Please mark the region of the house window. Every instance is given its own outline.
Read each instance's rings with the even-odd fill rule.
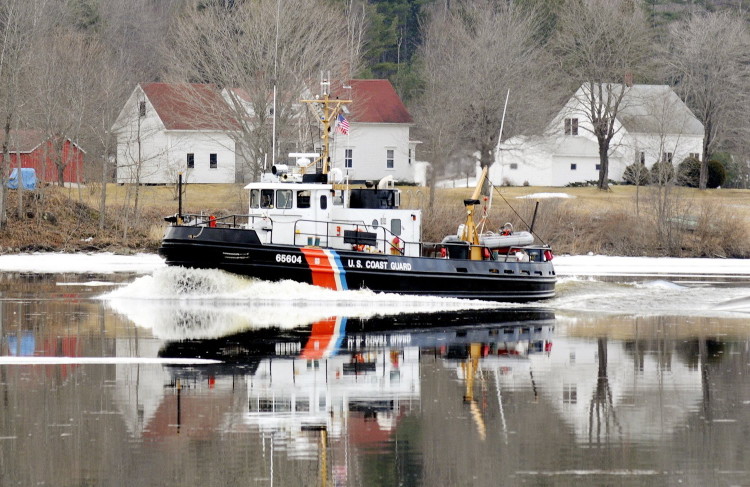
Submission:
[[[353,149],[345,149],[344,164],[345,168],[352,168],[353,166]]]
[[[195,164],[195,160],[194,153],[188,153],[187,156],[187,168],[190,169],[194,168]]]
[[[564,125],[565,135],[569,135],[578,136],[578,118],[566,118],[564,121]]]
[[[639,153],[639,160],[641,164],[645,165],[646,159],[644,150]]]
[[[510,169],[513,170],[517,170],[518,168],[518,164],[516,163],[511,163],[510,165]]]
[[[213,169],[217,168],[217,154],[215,153],[211,153],[210,156],[210,168]]]
[[[669,162],[671,163],[673,159],[673,153],[669,152],[663,152],[662,155],[662,162]]]
[[[577,385],[573,384],[563,384],[563,404],[577,404]]]
[[[572,170],[576,170],[577,168],[577,164],[575,163],[571,163],[570,165],[570,169]]]
[[[145,117],[146,113],[146,103],[145,101],[141,101],[140,103],[139,101],[139,117]]]
[[[599,171],[601,170],[601,166],[600,164],[596,164],[595,167],[596,170]]]
[[[387,149],[386,152],[387,152],[386,157],[386,168],[389,169],[393,169],[394,167],[394,158],[395,150],[391,149]]]
[[[408,164],[411,165],[412,161],[412,150],[410,147],[408,150]]]
[[[689,157],[697,160],[700,160],[700,154],[698,153],[691,153],[690,152]]]

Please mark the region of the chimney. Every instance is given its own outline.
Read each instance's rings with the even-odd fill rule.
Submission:
[[[632,87],[634,83],[634,77],[632,72],[626,72],[624,76],[624,82],[627,87]]]

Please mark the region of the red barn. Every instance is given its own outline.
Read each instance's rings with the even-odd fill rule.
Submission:
[[[18,130],[10,132],[10,142],[9,147],[11,163],[8,171],[18,167],[18,159],[20,155],[21,167],[26,168],[35,168],[38,180],[46,182],[59,182],[58,167],[55,161],[60,161],[66,165],[63,171],[63,182],[70,183],[83,183],[83,156],[85,152],[76,144],[69,139],[47,137],[39,130]]]

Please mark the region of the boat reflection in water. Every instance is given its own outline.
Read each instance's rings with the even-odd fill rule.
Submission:
[[[244,425],[285,438],[286,448],[298,456],[319,456],[321,435],[332,439],[344,437],[359,444],[364,441],[372,445],[384,443],[400,419],[420,404],[420,357],[426,354],[441,358],[466,384],[464,400],[473,415],[480,434],[484,435],[484,426],[472,392],[474,378],[480,367],[493,369],[498,375],[519,367],[528,369],[528,355],[551,351],[555,321],[553,312],[535,309],[427,313],[365,318],[332,317],[292,329],[271,326],[211,339],[189,339],[167,342],[159,352],[160,357],[196,357],[218,359],[222,364],[197,368],[171,368],[173,384],[216,382],[227,376],[245,375],[248,398],[247,412],[243,419]]]

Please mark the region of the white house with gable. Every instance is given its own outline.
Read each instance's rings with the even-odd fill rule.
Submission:
[[[142,83],[136,87],[121,111],[112,129],[117,137],[117,165],[116,182],[121,183],[166,184],[176,182],[178,173],[182,172],[187,182],[214,183],[234,183],[237,166],[234,140],[229,135],[234,123],[221,92],[213,85],[195,84]]]
[[[585,104],[588,90],[582,85],[552,120],[544,134],[540,136],[519,136],[511,138],[498,145],[495,164],[490,168],[490,179],[497,184],[501,182],[513,185],[552,186],[564,186],[571,183],[599,180],[599,148]],[[615,122],[615,134],[610,145],[609,158],[609,179],[621,182],[625,167],[639,161],[649,169],[658,161],[671,161],[675,166],[690,156],[699,158],[702,153],[704,134],[703,125],[668,85],[640,85],[624,86],[625,92]],[[609,84],[608,88],[614,93],[624,88],[619,84]]]
[[[176,181],[181,171],[186,181],[192,183],[232,183],[243,180],[243,163],[232,136],[238,125],[227,100],[227,92],[209,84],[142,83],[135,87],[112,128],[117,137],[117,166],[116,181],[120,183],[169,184]],[[414,158],[417,142],[409,140],[413,120],[389,80],[353,80],[336,91],[336,96],[354,100],[345,109],[343,114],[349,124],[348,133],[335,129],[332,148],[332,164],[351,180],[377,180],[389,175],[398,181],[414,181],[416,162]],[[252,113],[251,104],[247,102],[247,112]]]
[[[344,107],[344,115],[349,124],[348,134],[335,130],[333,147],[333,167],[338,168],[351,180],[376,180],[390,175],[397,181],[414,181],[416,164],[415,151],[418,142],[410,140],[410,128],[414,124],[411,116],[390,82],[383,79],[374,80],[350,80],[349,84],[335,91],[335,95],[342,99],[351,99],[352,103]]]

